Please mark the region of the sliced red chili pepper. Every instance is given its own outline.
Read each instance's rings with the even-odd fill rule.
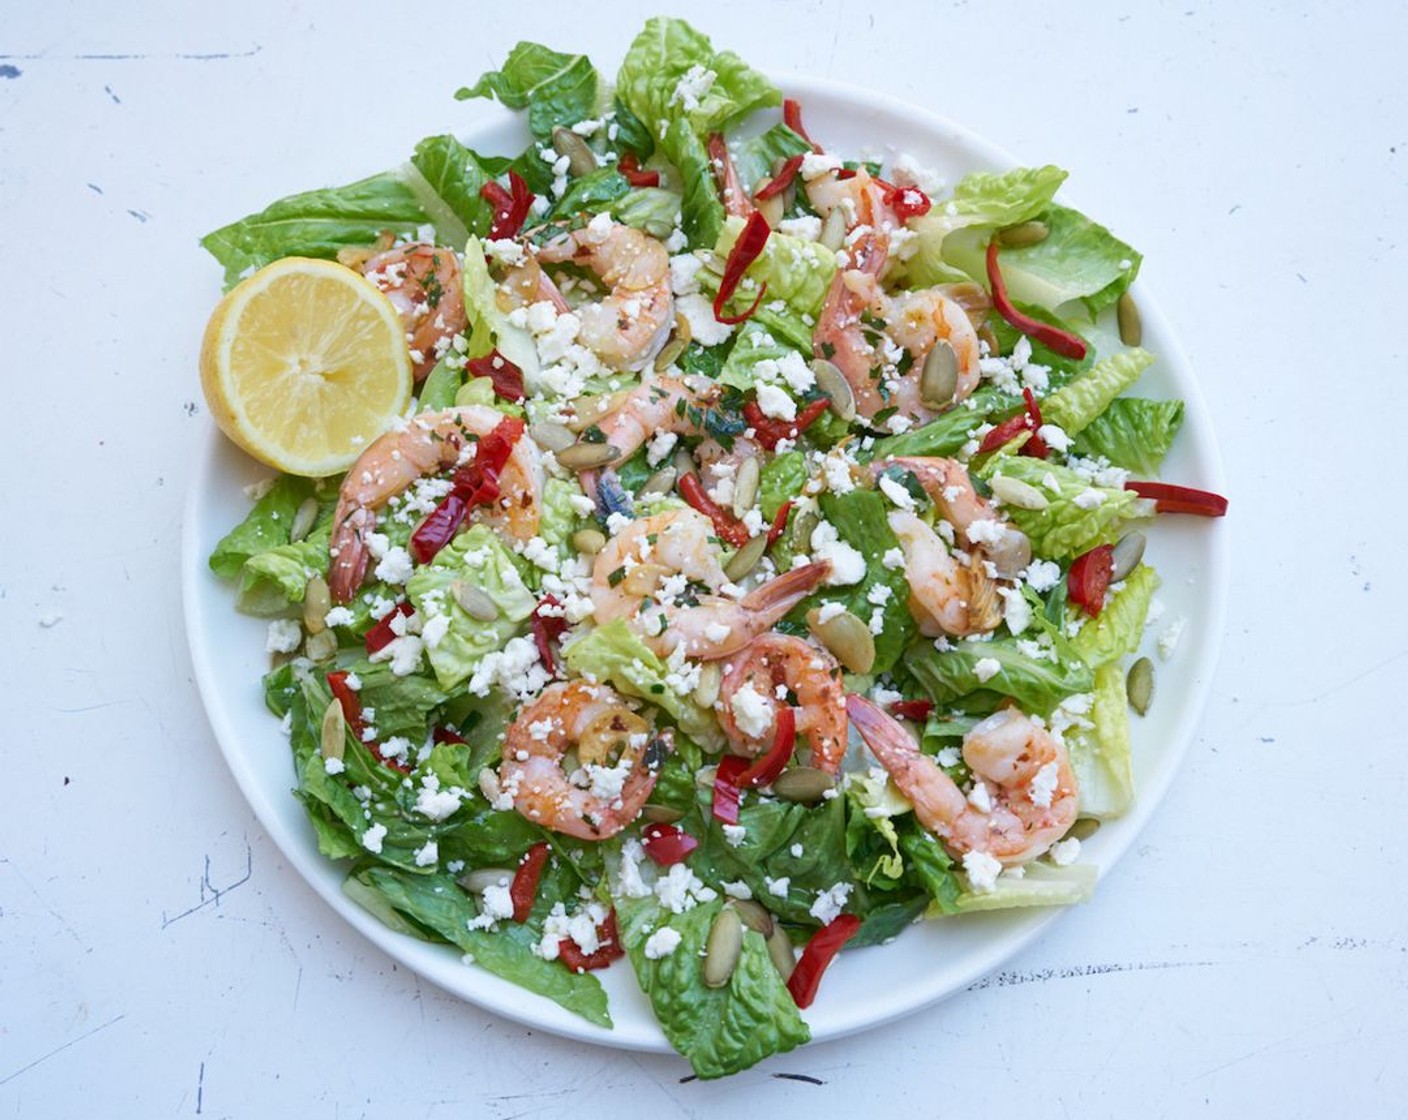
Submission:
[[[335,671],[327,674],[327,683],[334,698],[338,700],[343,712],[345,722],[359,741],[364,727],[360,697],[347,683],[348,671]]]
[[[437,726],[432,730],[432,739],[437,744],[466,744],[467,740],[455,730],[449,727]]]
[[[681,495],[690,506],[710,518],[719,537],[737,549],[750,540],[750,534],[746,526],[710,498],[697,474],[685,474],[678,484]]]
[[[1103,607],[1113,572],[1113,547],[1105,543],[1081,555],[1074,560],[1068,573],[1067,587],[1069,600],[1093,616],[1098,616]]]
[[[789,421],[766,416],[754,399],[745,403],[742,410],[744,418],[754,430],[754,438],[768,450],[774,450],[782,439],[794,439],[814,423],[829,408],[829,398],[823,397],[809,403],[800,410],[794,420]]]
[[[840,950],[860,929],[861,919],[854,914],[842,914],[814,934],[805,947],[787,983],[788,990],[798,1008],[805,1009],[814,1001],[822,975]]]
[[[1025,430],[1032,433],[1018,454],[1044,459],[1049,455],[1049,448],[1037,433],[1043,422],[1041,412],[1031,388],[1024,388],[1025,410],[1002,422],[989,431],[980,444],[979,453],[988,453],[1001,447]]]
[[[924,192],[915,186],[901,186],[881,181],[882,195],[885,204],[902,223],[913,217],[918,217],[928,213],[933,203]]]
[[[495,349],[485,356],[469,360],[465,366],[473,377],[487,377],[492,381],[494,392],[499,398],[514,402],[525,399],[525,391],[522,371],[518,366],[504,357]]]
[[[368,630],[364,638],[365,649],[369,655],[377,652],[389,645],[397,636],[392,626],[398,617],[407,617],[414,612],[415,608],[409,601],[402,601],[396,605],[395,609],[389,612]]]
[[[554,595],[548,594],[540,600],[530,619],[531,629],[541,662],[548,672],[555,675],[557,670],[551,644],[561,637],[567,628],[567,623],[561,612],[561,602]],[[544,608],[549,608],[558,612],[552,614],[544,613]]]
[[[708,142],[708,155],[725,210],[730,215],[747,219],[757,211],[744,190],[726,143],[721,133],[712,133]]]
[[[486,182],[479,193],[494,209],[494,217],[488,236],[495,240],[515,237],[520,231],[529,213],[534,196],[525,181],[516,171],[509,170],[510,190],[506,190],[494,180]]]
[[[1156,511],[1163,513],[1180,513],[1211,517],[1224,517],[1228,507],[1228,499],[1212,492],[1170,484],[1144,481],[1127,481],[1124,488],[1137,493],[1142,497],[1153,499],[1156,504]]]
[[[566,967],[575,972],[582,972],[607,967],[611,962],[624,956],[624,950],[621,946],[614,910],[596,927],[600,947],[591,954],[584,954],[573,939],[567,938],[559,940],[559,959]]]
[[[803,138],[817,154],[823,153],[821,147],[812,140],[806,131],[802,122],[802,112],[800,104],[797,100],[788,98],[783,100],[783,119],[786,126]]]
[[[737,778],[748,768],[748,761],[741,757],[730,755],[723,758],[718,764],[713,789],[711,809],[712,816],[723,824],[734,825],[738,823],[742,792]]]
[[[660,182],[660,176],[658,171],[641,171],[638,157],[632,152],[624,152],[618,162],[618,170],[632,187],[658,187]]]
[[[765,186],[755,191],[754,196],[754,202],[760,202],[776,196],[783,192],[791,185],[799,170],[804,157],[799,154],[788,158],[779,170],[777,175],[770,180]]]
[[[986,258],[986,266],[993,302],[1000,315],[1012,326],[1024,334],[1036,339],[1058,354],[1077,360],[1085,358],[1087,351],[1086,342],[1080,336],[1043,322],[1018,310],[1008,296],[998,262],[998,243],[995,238],[989,242]]]
[[[787,500],[780,506],[767,534],[768,548],[775,544],[785,530],[793,504],[793,500]]]
[[[771,233],[771,229],[766,219],[754,209],[729,253],[720,286],[713,302],[713,309],[716,320],[724,324],[735,325],[749,318],[761,303],[767,288],[766,283],[762,284],[756,298],[751,306],[740,315],[730,317],[724,314],[724,308],[737,289],[746,271],[761,253]]]
[[[927,719],[933,708],[933,703],[928,700],[919,699],[915,700],[901,700],[893,702],[889,706],[890,713],[897,718],[914,720],[918,721]]]
[[[440,501],[432,512],[417,526],[410,538],[410,551],[419,564],[428,564],[455,535],[466,517],[469,507],[463,498],[452,492]]]
[[[526,921],[530,914],[537,895],[539,882],[550,852],[550,845],[546,842],[539,842],[530,847],[519,863],[510,886],[510,897],[513,907],[512,920],[520,924]]]
[[[515,444],[524,431],[524,421],[514,417],[504,417],[491,432],[478,441],[473,460],[457,469],[453,478],[454,490],[470,507],[493,503],[499,499],[498,477],[509,457]]]
[[[777,709],[773,743],[768,752],[754,760],[735,780],[740,787],[754,788],[768,785],[779,776],[792,756],[796,739],[796,713],[793,707],[785,706]]]
[[[689,833],[672,825],[661,823],[650,823],[642,830],[643,846],[647,855],[656,863],[662,866],[668,866],[684,861],[699,845],[699,841]]]

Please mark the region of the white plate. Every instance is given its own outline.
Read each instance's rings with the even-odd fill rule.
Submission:
[[[616,1047],[656,1051],[669,1049],[625,962],[603,973],[616,1029],[604,1030],[514,985],[461,962],[458,952],[392,932],[341,893],[342,868],[319,855],[302,807],[289,792],[295,781],[287,741],[263,705],[259,679],[266,668],[265,623],[235,613],[232,588],[212,575],[205,561],[215,543],[248,512],[243,486],[269,474],[213,430],[189,493],[183,536],[183,590],[188,633],[200,692],[225,759],[258,817],[294,867],[336,911],[392,957],[456,995],[512,1019],[562,1035]],[[1196,726],[1211,679],[1223,628],[1228,580],[1228,539],[1224,522],[1171,516],[1151,529],[1148,557],[1163,577],[1164,618],[1189,620],[1175,658],[1158,666],[1158,695],[1149,716],[1134,723],[1138,804],[1126,818],[1106,825],[1084,846],[1082,858],[1108,869],[1125,850],[1163,797]],[[827,973],[817,1002],[804,1014],[817,1041],[885,1023],[962,989],[1004,962],[1060,915],[1058,911],[1018,911],[948,919],[909,929],[893,944],[842,954]],[[906,151],[953,182],[972,170],[999,170],[1018,165],[1005,153],[940,116],[861,90],[801,77],[785,79],[783,90],[803,101],[808,129],[830,149],[845,154]],[[1137,285],[1147,347],[1159,357],[1137,388],[1145,396],[1183,398],[1187,420],[1162,475],[1168,480],[1225,493],[1221,466],[1197,384],[1165,321],[1142,285]],[[487,106],[467,142],[486,153],[519,151],[527,140],[520,123],[502,110]],[[1139,230],[1120,230],[1121,235],[1137,243]],[[409,149],[419,133],[396,139]]]

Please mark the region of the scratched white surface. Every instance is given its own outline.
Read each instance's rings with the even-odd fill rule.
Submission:
[[[1002,971],[955,998],[881,1030],[785,1056],[721,1084],[682,1083],[683,1062],[567,1043],[491,1016],[419,982],[350,930],[284,865],[227,774],[193,690],[180,610],[176,546],[188,465],[208,434],[194,358],[220,276],[195,242],[202,233],[292,190],[347,180],[398,162],[416,140],[465,119],[450,94],[527,36],[590,52],[609,71],[653,4],[458,4],[419,14],[400,6],[260,3],[234,5],[13,5],[0,24],[0,327],[5,474],[0,582],[4,715],[0,727],[0,1116],[558,1116],[936,1114],[1400,1116],[1408,1105],[1408,915],[1402,818],[1408,795],[1401,704],[1408,687],[1401,427],[1408,408],[1402,317],[1408,286],[1408,113],[1398,56],[1408,28],[1403,5],[865,3],[726,1],[687,15],[761,67],[840,77],[939,109],[1027,160],[1063,163],[1083,206],[1146,252],[1145,274],[1200,372],[1228,465],[1236,557],[1231,618],[1216,686],[1182,775],[1146,833],[1097,894]]]

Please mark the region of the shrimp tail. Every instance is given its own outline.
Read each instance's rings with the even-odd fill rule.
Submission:
[[[822,560],[791,570],[765,583],[739,601],[748,612],[756,612],[760,617],[759,633],[770,628],[798,603],[817,588],[833,572],[830,560]]]
[[[364,536],[374,525],[374,513],[365,506],[348,510],[338,509],[332,539],[328,584],[332,601],[341,605],[352,600],[364,579],[370,562]]]
[[[847,714],[872,753],[890,775],[894,783],[913,804],[917,819],[930,831],[946,838],[954,823],[963,815],[966,803],[963,793],[933,759],[923,753],[903,726],[874,703],[856,694],[847,695]]]

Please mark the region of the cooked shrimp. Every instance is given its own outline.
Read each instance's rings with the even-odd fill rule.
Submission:
[[[453,250],[421,243],[396,247],[370,257],[362,267],[364,275],[388,297],[401,319],[414,368],[415,380],[422,380],[444,354],[454,336],[463,330],[467,323],[459,263]]]
[[[762,755],[771,745],[777,709],[787,703],[787,692],[795,695],[797,733],[806,735],[810,748],[812,765],[835,775],[846,750],[847,734],[846,713],[840,666],[830,654],[795,636],[766,633],[752,640],[726,665],[715,710],[734,751],[749,756]],[[760,698],[770,710],[766,727],[752,735],[740,727],[734,698],[741,694]]]
[[[501,412],[486,406],[464,406],[416,416],[399,429],[387,432],[367,447],[344,478],[331,526],[329,587],[335,602],[348,602],[360,587],[369,564],[367,537],[376,527],[376,511],[427,474],[450,469],[468,458],[475,437],[487,436],[504,418]],[[525,540],[537,534],[544,474],[536,444],[530,439],[519,438],[498,478],[502,496],[498,508],[483,512],[484,521],[499,526],[516,539]]]
[[[980,851],[1007,865],[1021,864],[1044,853],[1071,828],[1077,816],[1077,782],[1063,746],[1036,719],[1010,708],[998,712],[973,727],[964,738],[963,757],[974,776],[974,792],[967,796],[932,758],[924,754],[903,726],[870,701],[853,694],[847,697],[848,713],[864,741],[914,807],[917,819],[956,855]]]
[[[637,370],[649,364],[666,340],[673,325],[674,308],[669,279],[669,256],[663,245],[643,232],[599,216],[585,227],[554,239],[537,251],[538,260],[550,263],[573,262],[594,271],[612,290],[600,301],[581,305],[574,311],[581,318],[580,341],[608,365],[619,370]]]
[[[681,645],[689,658],[716,659],[729,656],[773,625],[831,574],[830,562],[813,563],[778,576],[737,600],[718,594],[728,581],[723,569],[711,521],[696,511],[686,507],[635,520],[608,541],[594,561],[591,592],[596,620],[601,624],[624,618],[654,652],[666,657]]]
[[[702,410],[709,408],[719,391],[716,386],[701,386],[697,391],[683,380],[653,375],[634,388],[617,394],[612,402],[610,411],[597,420],[596,425],[605,437],[604,441],[619,452],[616,462],[624,461],[637,451],[646,441],[659,432],[672,432],[683,435],[701,434]]]
[[[900,543],[905,559],[905,576],[910,588],[909,607],[922,635],[933,637],[942,635],[961,636],[990,632],[1003,619],[995,582],[982,567],[981,558],[975,555],[967,565],[960,564],[937,533],[912,511],[896,510],[889,513],[888,520]]]
[[[616,834],[635,819],[649,797],[659,771],[674,748],[669,730],[654,733],[612,688],[576,680],[551,685],[519,714],[506,731],[498,777],[499,790],[522,816],[555,831],[584,840],[601,840]],[[568,751],[575,751],[583,765],[568,775],[562,764]]]

